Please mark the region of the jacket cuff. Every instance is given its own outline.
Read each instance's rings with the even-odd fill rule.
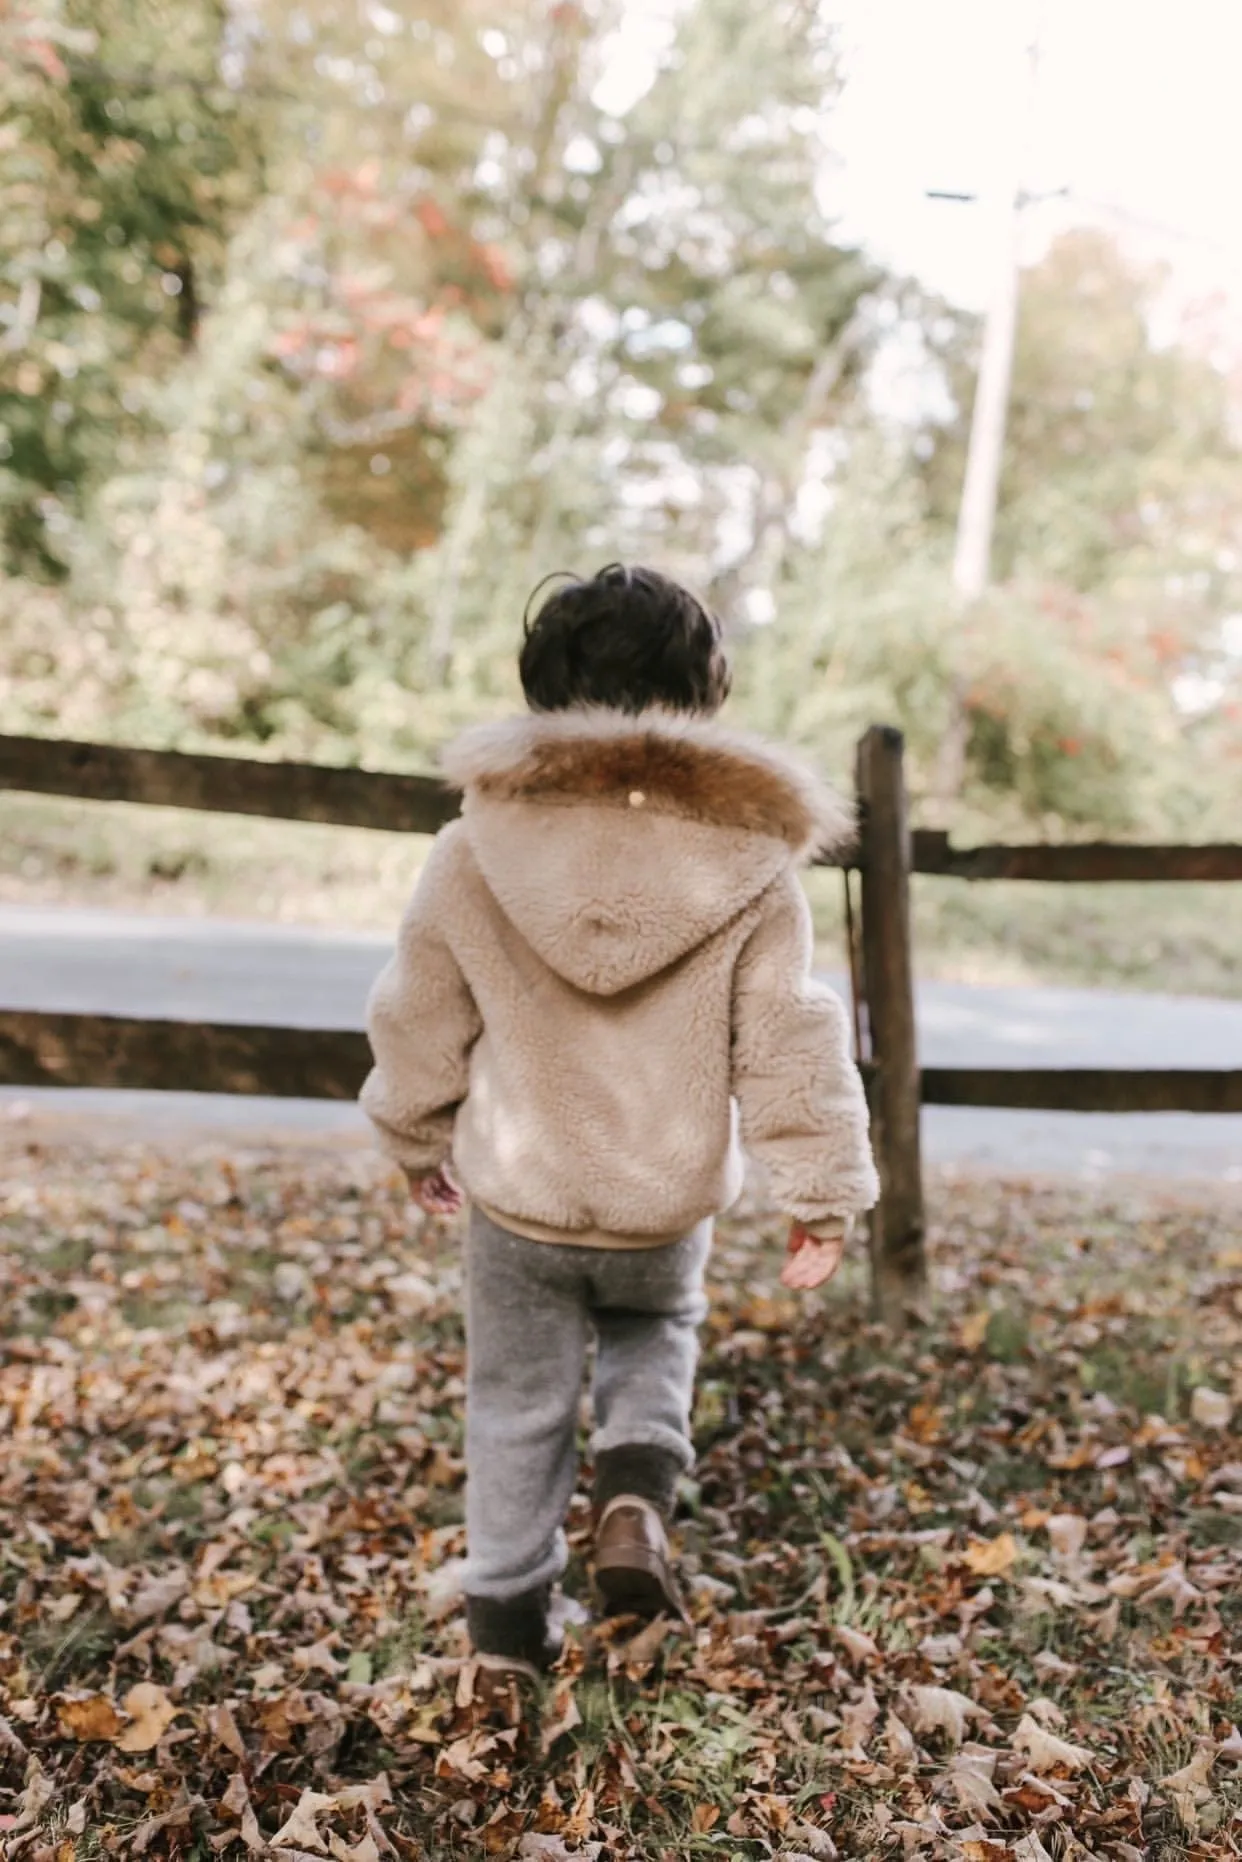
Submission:
[[[422,1178],[449,1164],[451,1156],[451,1142],[447,1140],[432,1144],[404,1136],[364,1105],[364,1109],[372,1124],[379,1149],[412,1178]]]
[[[821,1241],[850,1240],[855,1226],[855,1217],[851,1215],[827,1216],[812,1222],[800,1221],[799,1226],[815,1239]]]

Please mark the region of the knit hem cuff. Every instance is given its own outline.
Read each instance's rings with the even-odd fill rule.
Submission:
[[[472,1597],[506,1601],[542,1586],[554,1583],[562,1576],[568,1563],[568,1548],[563,1533],[558,1533],[555,1544],[538,1562],[525,1570],[499,1575],[486,1574],[478,1569],[480,1561],[467,1557],[461,1580],[462,1591]]]
[[[629,1428],[613,1426],[596,1432],[590,1441],[591,1453],[597,1464],[601,1456],[623,1449],[659,1451],[670,1456],[677,1464],[679,1473],[688,1471],[694,1464],[694,1451],[687,1439],[668,1426],[654,1424],[643,1427]]]

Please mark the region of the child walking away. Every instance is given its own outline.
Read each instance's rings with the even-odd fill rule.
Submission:
[[[650,570],[614,567],[556,588],[527,627],[519,665],[530,714],[467,731],[444,759],[447,776],[464,791],[463,817],[439,834],[368,1010],[375,1065],[361,1096],[383,1146],[406,1169],[416,1202],[437,1215],[471,1202],[467,1251],[467,1622],[479,1661],[497,1670],[540,1671],[557,1655],[548,1605],[567,1558],[563,1524],[576,1481],[575,1435],[589,1341],[594,1335],[595,1574],[606,1609],[648,1615],[681,1609],[666,1533],[678,1478],[691,1464],[690,1411],[712,1222],[741,1192],[743,1145],[766,1169],[774,1198],[792,1220],[785,1284],[809,1290],[835,1272],[854,1216],[877,1196],[864,1100],[840,1001],[808,975],[813,938],[797,866],[849,837],[849,810],[785,753],[712,722],[730,687],[719,624],[687,591]]]

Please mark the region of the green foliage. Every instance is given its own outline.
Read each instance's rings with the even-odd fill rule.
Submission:
[[[204,300],[214,284],[222,233],[252,195],[256,174],[255,142],[248,110],[218,74],[229,18],[222,0],[37,0],[0,25],[0,87],[5,125],[0,141],[0,269],[8,310],[0,360],[0,451],[6,466],[0,509],[3,540],[12,565],[55,577],[66,572],[66,537],[85,491],[141,427],[150,371],[170,368],[179,349],[193,344]]]
[[[691,0],[644,95],[621,104],[610,87],[620,6],[429,0],[403,10],[264,0],[241,16],[218,0],[39,0],[4,31],[6,126],[0,134],[0,510],[9,576],[0,582],[0,702],[15,727],[163,744],[221,743],[331,760],[420,767],[463,721],[515,702],[514,648],[526,592],[545,573],[619,557],[652,558],[706,590],[732,623],[740,719],[793,739],[845,777],[860,729],[882,717],[906,729],[919,810],[965,823],[1035,824],[1042,833],[1227,831],[1240,795],[1238,663],[1223,652],[1220,619],[1242,605],[1242,467],[1229,379],[1194,339],[1154,339],[1160,287],[1096,234],[1063,241],[1026,277],[997,553],[1001,585],[969,616],[952,603],[948,569],[977,333],[841,245],[817,202],[838,84],[833,31],[799,1]],[[868,367],[893,328],[918,335],[956,410],[949,421],[896,431],[878,412]],[[1174,680],[1197,674],[1207,698],[1192,716],[1174,703]]]

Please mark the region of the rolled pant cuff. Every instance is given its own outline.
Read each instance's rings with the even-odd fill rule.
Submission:
[[[505,1601],[543,1587],[550,1589],[563,1575],[568,1562],[568,1549],[562,1532],[557,1534],[557,1542],[550,1555],[520,1571],[495,1574],[479,1569],[482,1560],[466,1559],[462,1587],[468,1597],[483,1597],[498,1601]]]

